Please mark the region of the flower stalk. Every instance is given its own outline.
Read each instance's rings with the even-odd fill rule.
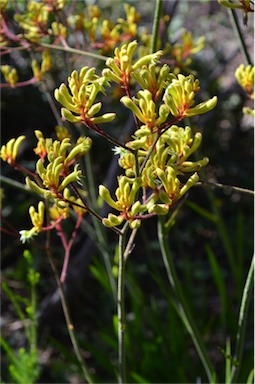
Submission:
[[[201,335],[198,330],[189,308],[184,294],[175,269],[174,263],[171,256],[170,251],[167,240],[167,234],[162,217],[158,217],[158,238],[161,252],[163,260],[167,273],[169,281],[172,287],[175,294],[179,309],[178,313],[179,313],[184,324],[192,339],[199,356],[206,372],[209,383],[216,384],[217,382],[216,375],[213,368],[210,360],[204,345]]]
[[[125,349],[125,313],[124,294],[125,272],[125,256],[124,258],[125,250],[125,242],[126,234],[128,227],[128,223],[126,223],[123,229],[123,233],[119,237],[119,255],[118,278],[118,294],[117,303],[118,325],[118,354],[119,376],[119,383],[122,384],[126,383],[126,372]]]

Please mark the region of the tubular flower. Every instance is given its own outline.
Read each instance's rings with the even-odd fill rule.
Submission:
[[[74,211],[77,215],[81,216],[86,215],[87,211],[82,202],[80,198],[77,198],[73,196],[71,196],[70,190],[66,187],[63,192],[63,194],[64,200],[62,200],[56,199],[54,204],[49,208],[50,218],[52,219],[53,223],[60,220],[68,218],[70,214],[70,207],[71,205]]]
[[[95,74],[95,68],[83,67],[78,75],[78,71],[73,71],[68,80],[69,91],[63,82],[59,88],[60,89],[56,89],[54,94],[57,101],[65,107],[61,109],[62,116],[67,120],[74,123],[83,122],[87,125],[113,121],[115,117],[115,113],[107,113],[97,117],[93,117],[101,110],[102,104],[99,102],[94,104],[96,97],[100,91],[104,93],[104,86],[109,84],[104,76],[100,78]]]
[[[170,73],[170,69],[168,65],[164,65],[159,69],[155,64],[151,64],[148,66],[144,65],[140,71],[136,71],[132,73],[132,77],[137,81],[144,90],[148,90],[152,94],[152,98],[155,102],[160,99],[163,92],[167,87],[171,81],[174,75]]]
[[[111,207],[120,212],[118,216],[113,214],[109,214],[107,218],[103,219],[103,224],[109,227],[113,226],[117,226],[121,224],[124,220],[128,220],[131,228],[138,228],[140,225],[140,220],[136,217],[142,213],[146,210],[146,206],[142,205],[139,201],[136,201],[136,195],[142,183],[141,178],[137,178],[133,179],[125,176],[121,176],[118,181],[119,186],[115,192],[117,199],[116,201],[113,200],[108,189],[104,186],[100,184],[99,191],[100,195]]]
[[[79,164],[75,165],[73,171],[69,167],[80,157],[85,155],[90,149],[92,142],[91,138],[81,137],[79,138],[74,146],[70,143],[70,137],[65,137],[62,141],[49,139],[45,139],[40,131],[35,131],[38,141],[35,151],[40,157],[36,164],[36,170],[42,182],[39,186],[38,184],[26,177],[26,184],[37,193],[42,194],[46,197],[58,198],[62,191],[71,183],[78,182],[79,184],[82,171],[78,170]],[[44,161],[48,161],[48,165],[44,165]]]
[[[140,18],[140,14],[136,11],[135,7],[128,4],[124,4],[124,8],[126,15],[126,20],[121,18],[120,17],[117,21],[120,25],[122,29],[122,32],[126,39],[135,37],[137,34],[137,23],[139,22]]]
[[[58,10],[62,10],[66,3],[66,0],[43,0],[43,3],[47,6],[50,11]]]
[[[35,130],[34,133],[38,140],[36,148],[34,148],[34,152],[42,159],[43,159],[47,156],[48,150],[49,145],[52,145],[52,139],[45,139],[41,131],[37,130]]]
[[[245,68],[244,64],[240,64],[240,66],[236,69],[235,74],[236,79],[240,86],[247,92],[251,99],[254,99],[254,66],[248,65]]]
[[[155,103],[152,99],[152,95],[150,91],[146,90],[142,91],[139,91],[137,95],[138,99],[133,100],[126,96],[121,98],[121,102],[134,113],[141,122],[152,131],[156,127],[165,122],[170,112],[169,108],[163,105],[159,108],[159,112],[157,112],[157,108]]]
[[[191,56],[201,51],[204,47],[205,37],[200,37],[195,43],[193,39],[192,33],[183,28],[180,35],[180,42],[175,43],[170,47],[170,51],[176,62],[175,65],[176,67],[174,71],[175,73],[181,70],[187,70],[192,61]]]
[[[8,84],[10,84],[10,86],[14,88],[16,85],[18,81],[18,75],[16,69],[11,67],[8,65],[2,65],[0,68],[1,68],[1,72],[2,72],[5,79]]]
[[[60,36],[64,38],[68,37],[67,36],[67,28],[62,24],[55,21],[51,23],[51,29],[48,30],[48,32],[54,36]]]
[[[155,63],[158,61],[163,52],[161,51],[145,56],[132,64],[134,54],[135,54],[138,45],[136,41],[132,41],[131,43],[125,44],[120,48],[117,47],[114,52],[115,55],[114,58],[107,58],[106,64],[109,68],[102,71],[103,76],[110,80],[115,82],[121,85],[128,86],[130,79],[131,74],[135,71],[139,69],[146,64]]]
[[[33,42],[37,42],[43,36],[47,35],[47,30],[49,15],[49,8],[45,4],[34,1],[30,1],[27,5],[27,11],[22,15],[17,13],[14,17],[15,21],[17,21],[20,27],[25,31],[24,36],[27,39]]]
[[[202,114],[207,112],[214,108],[217,102],[217,98],[216,96],[206,101],[201,103],[194,107],[192,107],[195,103],[194,99],[195,95],[200,89],[199,82],[192,74],[186,77],[180,74],[170,83],[170,84],[167,88],[164,95],[163,100],[170,109],[172,115],[179,118],[190,117],[196,115]]]
[[[181,186],[176,172],[172,167],[168,166],[164,171],[161,169],[156,169],[157,178],[159,179],[161,183],[158,187],[158,191],[150,199],[147,205],[149,213],[155,213],[159,215],[166,215],[173,204],[177,201],[193,186],[198,182],[199,178],[198,174],[194,173],[182,187]]]
[[[1,149],[0,154],[0,158],[7,163],[12,166],[15,166],[16,162],[16,158],[18,153],[18,150],[21,144],[25,139],[25,137],[26,136],[22,135],[17,138],[18,139],[13,138],[7,142],[7,144],[2,146]]]
[[[34,77],[39,81],[41,81],[43,77],[44,73],[50,70],[52,66],[51,58],[50,54],[48,50],[44,50],[42,54],[42,62],[40,66],[36,59],[33,59],[31,65]]]
[[[67,129],[68,128],[66,128],[62,126],[58,126],[58,125],[55,127],[56,135],[59,141],[61,141],[66,138],[71,138],[71,136]]]
[[[63,169],[67,167],[72,164],[74,160],[80,157],[85,155],[90,149],[92,144],[92,140],[88,137],[80,137],[77,141],[76,145],[72,146],[70,140],[70,136],[66,130],[63,131],[62,127],[56,127],[60,134],[59,128],[61,130],[62,134],[66,136],[61,140],[56,140],[53,142],[51,138],[44,139],[42,132],[38,130],[35,131],[35,134],[38,140],[37,146],[34,150],[35,153],[38,154],[41,159],[44,159],[47,155],[49,161],[52,161],[61,155],[63,159]],[[67,151],[71,148],[70,152]]]
[[[80,216],[84,216],[87,212],[87,210],[84,204],[80,198],[77,198],[73,196],[71,196],[70,190],[67,188],[65,188],[63,194],[64,198],[69,201],[67,203],[65,200],[65,204],[72,205],[72,207],[75,213]]]
[[[30,217],[34,228],[36,232],[40,232],[42,228],[44,220],[44,216],[45,208],[44,204],[41,200],[38,204],[38,211],[37,213],[34,207],[35,206],[30,206],[29,211]]]
[[[39,235],[37,234],[41,232],[43,226],[45,209],[44,203],[41,200],[38,204],[38,211],[37,213],[34,207],[35,206],[30,206],[29,211],[30,218],[32,222],[33,226],[30,230],[22,230],[19,232],[21,236],[20,235],[20,240],[23,244],[24,243],[32,239],[33,237]]]
[[[29,188],[33,190],[37,193],[42,194],[47,198],[49,197],[53,198],[57,198],[64,188],[66,188],[70,183],[79,182],[82,172],[81,170],[78,170],[79,165],[77,164],[75,165],[74,170],[65,176],[62,175],[63,163],[63,159],[61,155],[47,165],[47,167],[45,168],[41,159],[39,159],[36,165],[37,172],[40,177],[45,188],[38,186],[35,182],[30,180],[28,176],[26,179],[26,183]]]
[[[56,198],[56,202],[49,208],[49,214],[51,219],[53,223],[62,219],[67,219],[65,218],[69,217],[69,203],[61,200],[62,201],[58,201]],[[68,188],[64,189],[63,196],[65,195],[65,191],[69,189],[66,189]]]
[[[186,172],[192,172],[198,170],[203,166],[204,166],[209,162],[208,158],[204,158],[196,162],[188,161],[187,160],[198,148],[200,146],[202,139],[202,134],[199,132],[195,133],[194,138],[192,138],[192,133],[191,128],[187,126],[184,128],[173,125],[165,132],[161,135],[156,147],[156,154],[152,158],[152,162],[156,164],[160,161],[165,167],[165,164],[170,165],[179,173]],[[164,165],[164,158],[166,161]]]

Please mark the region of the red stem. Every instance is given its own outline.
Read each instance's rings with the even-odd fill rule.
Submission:
[[[30,79],[22,82],[19,82],[14,85],[13,85],[9,83],[2,83],[0,84],[0,88],[15,88],[27,86],[33,84],[34,84],[39,81],[38,80],[38,79],[34,77]]]
[[[66,245],[65,246],[63,242],[63,246],[65,247],[65,254],[64,261],[61,274],[60,280],[63,285],[67,275],[67,269],[69,261],[70,254],[71,248],[75,239],[76,235],[82,221],[82,215],[78,215],[77,221],[75,227],[73,231],[70,239],[67,245],[65,237],[64,240]]]

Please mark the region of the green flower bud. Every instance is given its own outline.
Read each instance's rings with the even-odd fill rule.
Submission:
[[[194,173],[188,180],[185,185],[181,188],[180,193],[180,197],[184,195],[187,191],[197,183],[199,179],[199,177],[197,173]]]
[[[125,96],[120,99],[120,100],[123,104],[135,114],[141,122],[146,123],[146,122],[142,113],[138,106],[127,96]]]
[[[101,110],[102,104],[103,103],[99,102],[95,104],[91,106],[92,107],[88,110],[87,115],[87,117],[91,118],[93,116],[99,112]]]
[[[129,222],[129,227],[132,229],[138,229],[141,225],[141,220],[136,219],[132,221],[131,219]]]
[[[80,177],[82,173],[82,171],[80,170],[78,170],[79,164],[76,164],[74,168],[74,171],[72,172],[64,178],[60,186],[59,187],[59,191],[60,191],[67,187],[67,185],[74,182],[78,182],[80,181]],[[62,169],[62,165],[60,163],[61,167]]]
[[[45,191],[46,190],[40,187],[33,181],[28,178],[30,177],[26,177],[25,181],[27,186],[28,186],[28,188],[39,194],[44,194]]]
[[[99,194],[107,203],[109,205],[113,208],[117,210],[118,210],[118,206],[114,200],[112,198],[109,191],[104,185],[100,185],[99,188]]]
[[[159,198],[164,204],[168,204],[170,205],[172,204],[172,200],[169,197],[165,191],[160,191],[159,194]]]
[[[103,115],[98,117],[93,117],[90,119],[92,123],[98,124],[103,123],[107,123],[112,121],[116,116],[116,114],[114,113],[107,113]]]
[[[76,116],[72,114],[73,113],[69,111],[69,110],[65,108],[61,108],[61,113],[62,117],[69,121],[69,122],[76,123],[80,122],[82,121],[82,117],[80,116]]]
[[[147,55],[138,60],[137,62],[133,64],[132,69],[134,70],[138,70],[136,69],[140,68],[145,65],[150,63],[155,64],[156,64],[161,56],[162,56],[163,52],[164,51],[160,50],[155,53]]]
[[[215,95],[214,97],[205,102],[203,102],[197,105],[196,107],[190,108],[185,112],[185,116],[189,117],[197,115],[206,113],[213,109],[216,106],[217,102],[217,98]]]
[[[132,206],[131,210],[130,212],[132,216],[135,216],[146,211],[147,209],[148,208],[144,205],[143,205],[138,201],[136,201]]]
[[[110,213],[108,216],[108,218],[104,218],[102,221],[105,226],[110,227],[116,226],[120,225],[123,221],[124,220],[122,216],[117,216],[115,215]]]
[[[149,213],[155,213],[159,215],[166,215],[169,211],[169,207],[167,205],[163,204],[155,204],[151,206],[150,206],[148,210]]]

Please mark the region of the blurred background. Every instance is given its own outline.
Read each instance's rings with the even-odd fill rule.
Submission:
[[[169,235],[170,249],[182,286],[195,319],[220,378],[224,378],[226,337],[230,339],[234,351],[240,300],[253,252],[253,200],[251,196],[232,190],[198,186],[191,189],[178,215]],[[163,15],[168,15],[163,38],[171,45],[179,41],[183,27],[192,33],[194,41],[203,36],[205,40],[204,49],[192,56],[192,62],[184,70],[184,74],[192,73],[199,79],[201,88],[199,95],[201,100],[217,95],[218,103],[214,110],[183,123],[203,133],[203,141],[199,151],[201,157],[210,157],[209,165],[199,174],[202,180],[253,189],[253,117],[242,113],[243,106],[253,106],[233,75],[237,67],[244,62],[239,43],[234,33],[229,12],[216,1],[169,1],[163,1]],[[126,301],[127,331],[127,356],[128,378],[130,382],[167,383],[206,382],[206,375],[190,338],[178,316],[172,302],[173,295],[159,251],[156,220],[151,219],[144,222],[135,241],[135,247],[127,264]],[[2,280],[17,294],[25,298],[29,293],[23,251],[29,248],[34,258],[36,270],[40,272],[40,282],[37,288],[39,330],[38,335],[39,356],[42,369],[38,383],[82,383],[79,369],[72,351],[56,287],[56,283],[44,250],[45,238],[42,234],[29,244],[20,244],[19,230],[31,227],[28,210],[31,205],[37,204],[36,197],[2,183],[4,194],[2,210]],[[95,242],[81,229],[72,250],[66,285],[66,292],[84,358],[98,382],[114,382],[117,360],[117,339],[113,320],[116,310],[102,255]],[[27,135],[20,154],[21,164],[32,170],[37,159],[32,149],[37,145],[33,130],[41,130],[45,137],[54,137],[54,128],[58,123],[49,103],[55,88],[65,81],[73,69],[88,65],[96,66],[99,74],[103,67],[102,63],[87,58],[60,52],[53,52],[54,67],[46,77],[44,84],[14,89],[2,89],[1,102],[2,144],[22,134]],[[83,128],[84,134],[93,137],[91,157],[96,186],[103,182],[113,191],[120,170],[109,143]],[[2,291],[2,334],[12,348],[17,349],[26,345],[23,327],[8,297]],[[116,100],[113,86],[112,97],[104,98],[104,110],[118,112],[114,124],[106,127],[107,132],[126,141],[135,129],[129,112]],[[250,308],[245,339],[244,355],[238,382],[245,383],[253,363],[253,309]],[[124,17],[123,1],[80,1],[75,4],[77,12],[83,13],[89,3],[98,5],[104,18],[109,18],[113,23],[120,17]],[[155,1],[125,1],[134,6],[141,16],[138,26],[138,35],[152,31]],[[14,66],[23,79],[31,78],[30,53],[17,51],[2,57],[2,63]],[[243,25],[242,12],[237,12],[241,29],[251,57],[253,57],[253,17],[249,15],[248,26]],[[57,235],[52,235],[54,257],[60,271],[63,261],[62,249]],[[22,183],[24,176],[2,162],[1,174]],[[112,268],[116,267],[115,235],[104,229],[112,254]],[[8,383],[8,356],[2,355],[2,380]],[[161,59],[174,70],[174,61],[166,55]],[[70,124],[73,138],[80,132]],[[65,224],[67,232],[72,228],[73,222]],[[8,9],[8,17],[12,17],[13,9]],[[59,105],[54,101],[55,107],[60,110]]]

